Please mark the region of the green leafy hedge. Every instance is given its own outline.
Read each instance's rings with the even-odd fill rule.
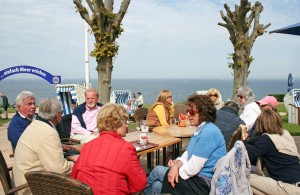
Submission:
[[[279,102],[283,102],[283,97],[284,99],[285,94],[270,94],[267,96],[274,96],[277,100]]]

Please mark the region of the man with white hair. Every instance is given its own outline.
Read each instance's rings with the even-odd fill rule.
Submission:
[[[36,171],[49,171],[66,174],[70,174],[75,160],[77,160],[78,156],[69,156],[68,159],[73,161],[68,161],[68,160],[64,158],[63,150],[60,139],[55,127],[61,121],[62,115],[62,106],[59,100],[46,99],[42,99],[39,106],[39,115],[25,130],[21,136],[19,140],[15,151],[13,169],[13,176],[15,185],[18,186],[27,182],[24,176],[25,172]],[[22,191],[17,194],[31,194],[30,188],[28,188]]]
[[[18,141],[23,132],[31,122],[35,119],[37,115],[35,114],[36,110],[35,100],[35,96],[32,92],[28,91],[23,91],[16,97],[15,104],[16,102],[17,111],[15,115],[13,117],[8,127],[8,139],[11,143],[13,150],[15,149]]]

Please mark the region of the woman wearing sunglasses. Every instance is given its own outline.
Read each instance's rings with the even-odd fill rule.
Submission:
[[[148,183],[145,190],[145,194],[155,194],[166,193],[182,195],[187,194],[209,194],[211,179],[213,175],[213,169],[219,159],[226,155],[226,148],[224,139],[219,128],[213,123],[216,117],[216,110],[213,103],[207,95],[193,95],[188,98],[188,103],[189,108],[187,112],[191,125],[198,127],[192,136],[189,145],[184,153],[180,157],[175,160],[170,160],[168,163],[168,167],[160,166],[155,167],[148,177]]]
[[[168,126],[169,124],[170,118],[174,116],[171,115],[174,115],[174,108],[172,109],[171,105],[173,104],[172,93],[168,90],[165,89],[160,92],[157,98],[157,100],[151,107],[147,115],[147,123],[149,127],[154,128],[152,127],[163,126]]]
[[[260,115],[261,111],[255,100],[255,96],[251,88],[247,86],[243,86],[238,89],[237,94],[238,94],[237,97],[240,104],[240,109],[239,114],[240,112],[240,117],[246,124],[245,130],[248,131],[252,128],[258,116]]]
[[[219,91],[215,88],[212,88],[208,90],[207,94],[210,98],[214,104],[214,105],[217,110],[221,109],[224,105],[224,103],[221,99],[221,95]]]

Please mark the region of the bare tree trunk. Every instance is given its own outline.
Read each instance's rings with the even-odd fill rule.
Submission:
[[[113,67],[113,63],[112,59],[117,55],[118,51],[118,45],[115,40],[120,36],[123,31],[120,25],[125,15],[131,0],[122,0],[118,13],[113,13],[113,8],[114,0],[86,0],[88,6],[84,7],[81,0],[73,0],[73,2],[76,6],[78,11],[83,19],[88,23],[95,37],[96,42],[94,50],[91,52],[91,56],[95,57],[97,62],[98,82],[98,91],[101,103],[105,103],[109,102],[110,98],[112,73]]]
[[[256,1],[255,5],[251,7],[251,3],[246,0],[240,0],[240,5],[235,5],[235,10],[233,13],[225,2],[224,7],[226,11],[226,17],[221,9],[221,16],[225,23],[217,23],[221,26],[227,28],[230,36],[229,38],[234,48],[234,52],[232,56],[233,63],[229,64],[229,67],[233,69],[234,82],[233,87],[233,91],[232,98],[235,100],[238,88],[247,84],[247,79],[250,72],[249,69],[250,65],[253,60],[252,56],[250,56],[253,45],[257,37],[264,34],[266,28],[267,28],[272,24],[263,25],[259,23],[260,14],[263,10],[262,4],[258,1]],[[251,27],[253,28],[251,34],[249,31]],[[247,14],[250,10],[250,13],[247,18]]]
[[[98,63],[97,69],[98,75],[98,93],[100,98],[100,102],[105,103],[109,102],[110,98],[110,94],[112,86],[111,87],[111,83],[112,67],[113,69],[112,62],[112,57],[104,57],[106,58],[101,58],[101,59]]]

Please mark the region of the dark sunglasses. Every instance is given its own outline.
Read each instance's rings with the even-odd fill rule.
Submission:
[[[188,112],[190,116],[193,116],[198,112],[192,108],[188,108],[186,111],[187,114]]]
[[[210,97],[215,96],[213,97],[218,97],[218,95],[216,94],[212,94],[208,96]]]
[[[245,97],[241,95],[237,95],[238,98],[243,99]]]

